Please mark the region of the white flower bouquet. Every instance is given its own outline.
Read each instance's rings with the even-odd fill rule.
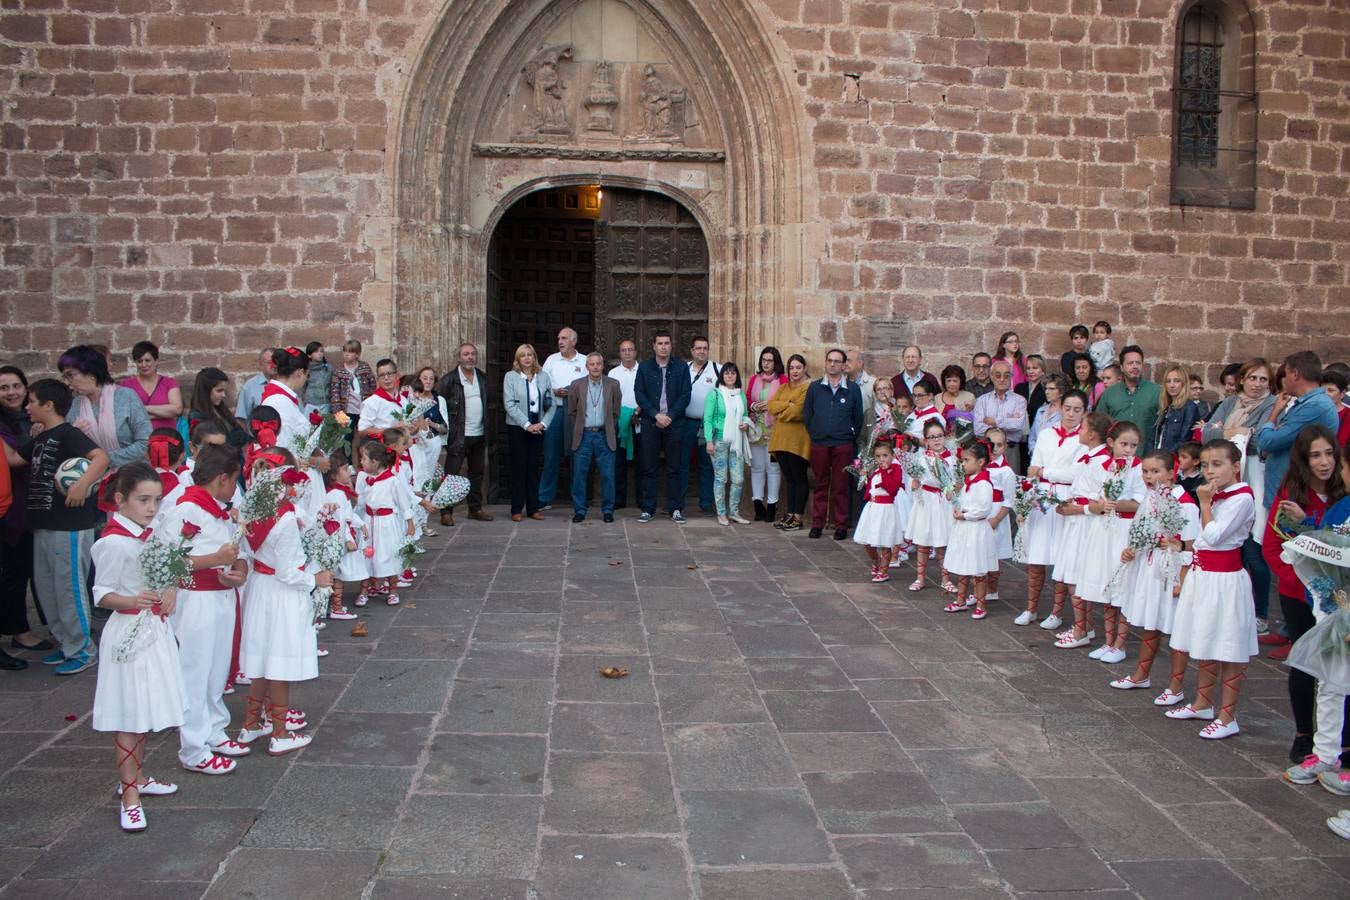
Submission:
[[[188,542],[200,530],[191,523],[185,523],[183,531],[173,544],[154,535],[146,541],[138,557],[141,576],[147,590],[158,594],[190,583],[192,571],[188,551]],[[113,651],[113,661],[122,663],[131,661],[154,642],[159,632],[151,626],[150,619],[163,614],[156,602],[150,609],[140,611],[125,637]]]

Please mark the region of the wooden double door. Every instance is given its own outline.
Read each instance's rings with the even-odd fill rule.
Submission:
[[[578,332],[578,352],[601,351],[610,367],[618,362],[618,344],[625,339],[636,340],[640,358],[650,355],[651,336],[660,329],[671,331],[676,354],[685,357],[693,337],[706,332],[708,317],[708,254],[703,232],[690,212],[676,201],[655,192],[588,185],[534,192],[521,199],[503,216],[488,245],[486,362],[490,379],[498,389],[521,344],[532,344],[541,362],[557,349],[557,333],[566,326]],[[493,458],[494,481],[503,497],[509,490],[503,413],[497,409]]]

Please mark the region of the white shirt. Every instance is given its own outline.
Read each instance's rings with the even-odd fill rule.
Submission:
[[[630,369],[620,364],[609,371],[608,376],[619,382],[622,397],[621,402],[624,407],[636,409],[638,405],[635,396],[635,384],[638,367],[636,360]]]
[[[311,428],[308,418],[301,409],[299,398],[285,383],[274,379],[268,383],[283,392],[284,396],[273,394],[259,404],[276,410],[280,418],[280,426],[276,440],[277,446],[290,450],[296,436],[303,438],[310,434]]]
[[[1195,550],[1232,550],[1241,547],[1252,528],[1257,514],[1253,495],[1241,489],[1249,487],[1243,482],[1238,482],[1217,493],[1211,504],[1211,523],[1203,525],[1194,545]],[[1217,494],[1229,494],[1220,500]]]
[[[406,403],[407,397],[406,393],[401,390],[394,395],[399,401],[394,404],[377,393],[373,393],[362,402],[359,425],[363,432],[373,429],[385,429],[399,425],[398,421],[394,418],[394,414],[400,412]]]
[[[467,379],[462,368],[456,368],[464,393],[464,421],[466,437],[475,437],[484,435],[483,406],[481,389],[476,374],[473,381]]]
[[[95,605],[101,605],[101,600],[110,593],[126,596],[134,596],[146,589],[139,561],[140,554],[145,545],[140,539],[144,528],[117,512],[111,518],[136,537],[112,535],[98,539],[91,547],[91,557],[95,567],[95,580],[92,590]]]
[[[340,372],[351,380],[351,388],[348,395],[346,412],[352,415],[359,415],[362,406],[361,385],[357,373],[357,366],[353,365],[350,369],[343,364]]]
[[[689,362],[689,366],[691,382],[691,399],[685,411],[686,417],[702,419],[707,396],[716,388],[718,380],[718,366],[710,360],[704,365],[701,372],[697,370],[695,363]]]
[[[586,374],[585,367],[585,356],[575,352],[570,360],[564,358],[560,352],[555,352],[548,357],[544,363],[542,369],[547,374],[551,390],[564,389],[568,388],[572,382]]]

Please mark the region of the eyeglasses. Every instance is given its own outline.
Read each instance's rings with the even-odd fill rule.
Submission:
[[[378,378],[382,378],[397,377],[398,373],[397,371],[390,372],[386,371],[377,373]]]

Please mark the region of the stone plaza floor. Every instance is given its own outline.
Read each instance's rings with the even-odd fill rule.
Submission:
[[[1016,603],[995,603],[986,622],[943,613],[937,588],[908,593],[909,568],[885,585],[871,585],[861,547],[755,525],[726,528],[695,514],[683,528],[663,518],[643,526],[629,509],[613,524],[571,524],[565,509],[518,525],[497,508],[494,523],[464,522],[427,541],[420,582],[399,608],[367,607],[368,638],[350,637],[351,623],[333,622],[319,637],[330,650],[318,680],[296,686],[291,702],[308,713],[314,745],[275,760],[257,749],[231,777],[206,778],[176,768],[176,732],[151,737],[146,771],[181,784],[178,796],[147,799],[148,833],[128,837],[117,829],[111,740],[89,728],[95,672],[60,680],[35,661],[26,672],[0,672],[0,896],[22,898],[472,898],[476,900],[797,900],[1038,896],[1209,898],[1350,896],[1350,844],[1328,831],[1322,820],[1350,802],[1280,781],[1291,733],[1283,667],[1256,660],[1239,712],[1242,735],[1219,743],[1199,740],[1197,723],[1166,721],[1146,691],[1112,691],[1106,681],[1129,670],[1052,648],[1049,632],[1012,626]],[[1021,600],[1024,580],[1008,566],[1002,595]],[[600,678],[602,666],[627,667],[627,679]],[[242,696],[229,698],[238,726]]]

